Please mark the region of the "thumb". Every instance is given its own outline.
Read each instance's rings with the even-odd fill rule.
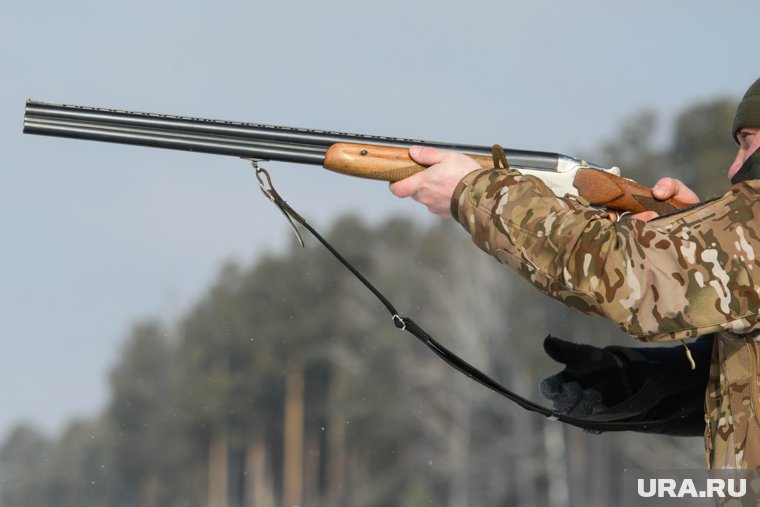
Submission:
[[[412,196],[419,190],[419,173],[390,184],[389,186],[391,193],[397,197],[404,198]]]
[[[409,149],[409,155],[417,164],[428,166],[433,165],[442,161],[446,154],[445,151],[433,147],[419,146],[411,146]]]
[[[544,339],[544,349],[548,356],[558,362],[572,367],[577,366],[590,361],[599,349],[590,345],[582,344],[578,344],[560,339],[549,335]]]

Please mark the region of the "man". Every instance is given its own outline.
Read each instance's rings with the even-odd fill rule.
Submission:
[[[427,206],[431,212],[459,220],[479,247],[513,269],[542,292],[586,314],[606,316],[631,335],[643,341],[682,340],[715,333],[711,356],[709,382],[705,397],[707,422],[705,436],[708,465],[712,468],[760,468],[760,387],[757,382],[760,333],[760,219],[760,180],[751,179],[734,184],[725,196],[655,220],[652,214],[614,221],[605,213],[587,206],[582,199],[554,195],[540,180],[509,169],[482,169],[466,155],[412,146],[409,156],[430,169],[391,185],[391,192],[400,197],[411,197]],[[760,79],[749,88],[738,109],[731,133],[740,147],[727,175],[733,179],[740,172],[760,171],[760,165],[752,155],[760,146]],[[691,203],[697,198],[679,181],[668,179],[659,181],[652,191],[658,199],[673,197]]]

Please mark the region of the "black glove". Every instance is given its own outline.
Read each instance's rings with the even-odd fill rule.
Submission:
[[[544,340],[544,349],[549,356],[566,367],[562,371],[540,381],[541,395],[552,401],[554,410],[577,417],[585,417],[615,409],[619,405],[624,405],[648,383],[648,389],[652,389],[652,384],[675,374],[681,381],[688,380],[686,387],[682,384],[678,393],[669,393],[646,414],[640,414],[641,420],[654,420],[666,418],[677,410],[679,414],[690,414],[679,421],[677,427],[672,426],[656,428],[648,431],[663,433],[685,435],[700,434],[704,428],[703,408],[702,403],[708,375],[713,336],[708,335],[698,339],[689,346],[698,368],[693,371],[682,347],[667,346],[651,348],[635,348],[612,346],[601,348],[584,344],[577,344],[549,336]],[[675,403],[671,396],[678,398]]]
[[[575,416],[586,416],[600,412],[630,396],[633,392],[625,367],[619,359],[610,351],[586,344],[577,344],[549,336],[544,340],[544,351],[554,360],[565,365],[564,371],[541,380],[540,389],[542,395],[553,402],[553,408],[562,413]]]

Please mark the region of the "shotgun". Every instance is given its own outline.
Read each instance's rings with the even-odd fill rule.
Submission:
[[[484,168],[493,168],[491,147],[359,134],[187,117],[50,103],[28,100],[25,108],[23,132],[27,133],[233,156],[245,159],[279,161],[317,165],[343,174],[395,182],[426,168],[411,161],[407,148],[415,144],[466,153]],[[617,167],[608,168],[556,153],[507,149],[505,153],[510,166],[522,173],[540,177],[557,196],[576,195],[593,205],[623,211],[637,212],[651,210],[664,214],[687,206],[675,200],[661,201],[654,198],[649,188],[622,177]]]

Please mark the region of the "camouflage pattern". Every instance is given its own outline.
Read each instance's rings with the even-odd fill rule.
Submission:
[[[537,178],[506,169],[478,170],[465,177],[456,189],[452,202],[452,214],[471,234],[476,244],[543,292],[582,313],[607,317],[629,334],[642,341],[684,339],[718,331],[711,364],[711,379],[706,395],[706,439],[708,466],[715,468],[760,468],[760,425],[757,360],[760,331],[760,232],[754,218],[760,215],[760,180],[735,184],[725,196],[687,210],[648,222],[628,219],[612,222],[604,211],[591,208],[579,197],[558,198]]]

